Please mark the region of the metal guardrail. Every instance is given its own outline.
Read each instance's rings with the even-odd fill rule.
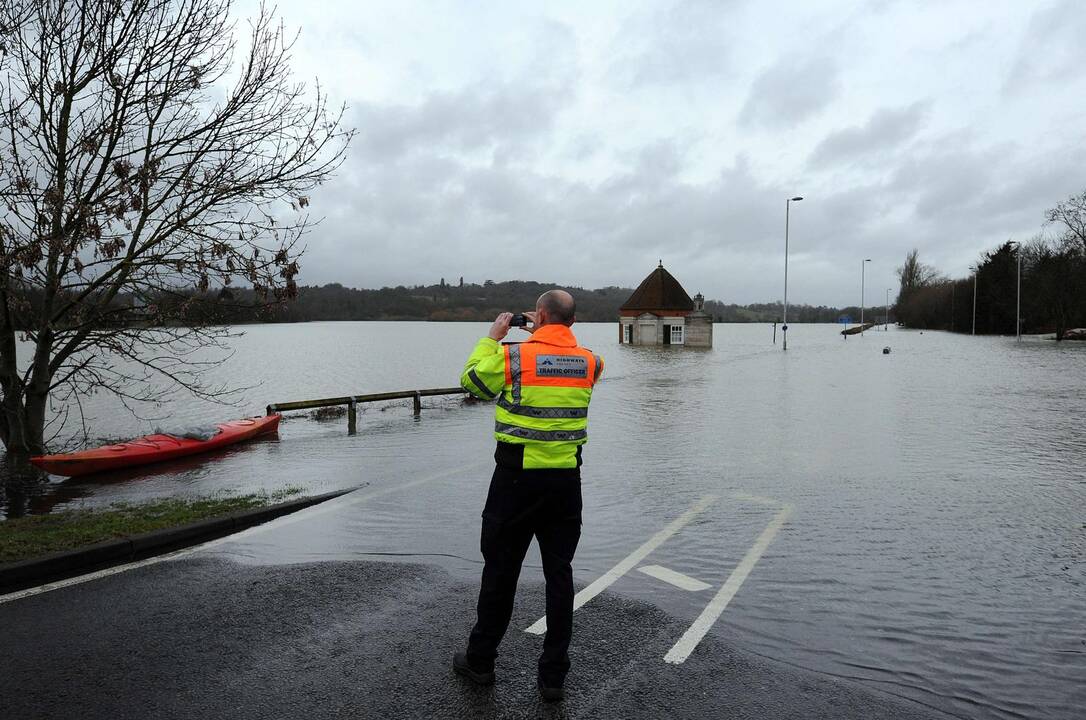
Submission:
[[[346,406],[348,417],[348,434],[355,434],[357,425],[357,405],[366,402],[376,402],[401,399],[413,399],[413,414],[418,417],[421,413],[421,397],[468,394],[462,387],[454,388],[437,388],[380,393],[270,404],[266,406],[266,412],[270,415],[279,412],[314,409],[339,406]]]
[[[840,333],[844,336],[856,334],[860,334],[882,323],[873,322],[865,323],[844,329]]]

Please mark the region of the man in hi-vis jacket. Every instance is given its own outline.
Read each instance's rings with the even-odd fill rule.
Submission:
[[[544,701],[564,699],[564,681],[570,666],[568,651],[571,638],[574,595],[571,564],[580,536],[582,502],[580,487],[581,449],[587,439],[587,414],[593,387],[603,370],[603,359],[578,344],[570,328],[575,319],[574,297],[562,290],[550,290],[539,297],[534,313],[524,313],[532,325],[530,338],[519,344],[501,344],[510,327],[511,313],[501,313],[470,355],[461,377],[461,385],[475,397],[497,401],[495,416],[496,464],[482,516],[481,550],[485,560],[477,609],[478,615],[465,652],[454,655],[454,671],[482,685],[493,684],[496,652],[510,621],[520,568],[533,536],[538,540],[545,575],[547,629],[536,678]]]

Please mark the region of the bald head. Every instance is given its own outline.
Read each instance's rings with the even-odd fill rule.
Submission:
[[[540,316],[541,324],[553,324],[572,325],[575,319],[575,301],[571,294],[564,290],[554,289],[544,293],[537,299],[536,309]]]

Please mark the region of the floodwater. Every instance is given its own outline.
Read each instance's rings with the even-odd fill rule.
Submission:
[[[889,329],[843,340],[833,325],[793,325],[786,354],[763,325],[716,325],[713,350],[620,347],[614,324],[574,326],[580,341],[605,357],[606,371],[593,400],[583,474],[585,516],[574,579],[583,588],[699,502],[705,508],[638,565],[661,565],[705,583],[710,589],[684,590],[635,570],[619,578],[608,591],[646,600],[692,623],[774,518],[788,507],[792,512],[710,632],[750,652],[843,678],[965,718],[1078,718],[1086,704],[1086,371],[1086,345]],[[350,558],[403,558],[437,564],[460,577],[477,577],[479,517],[492,464],[491,407],[435,397],[416,420],[407,402],[367,408],[356,436],[346,436],[346,418],[321,423],[302,415],[285,418],[278,435],[221,453],[146,470],[9,492],[5,508],[10,515],[160,496],[301,486],[311,493],[360,485],[379,494],[322,516],[219,546],[215,552],[244,562],[268,564]],[[257,413],[270,402],[456,384],[461,364],[485,324],[315,323],[246,327],[234,357],[216,372],[234,385],[262,384],[244,392],[240,410],[179,397],[160,412],[177,425]],[[155,422],[136,420],[99,397],[87,399],[94,434],[119,438],[148,432]],[[524,574],[542,576],[534,549]]]

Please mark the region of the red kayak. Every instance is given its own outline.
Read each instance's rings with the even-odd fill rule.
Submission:
[[[215,424],[219,431],[207,440],[192,439],[163,434],[152,434],[131,441],[73,453],[32,457],[29,462],[53,475],[76,476],[163,461],[218,449],[263,434],[277,431],[280,413],[267,416],[248,418]]]

